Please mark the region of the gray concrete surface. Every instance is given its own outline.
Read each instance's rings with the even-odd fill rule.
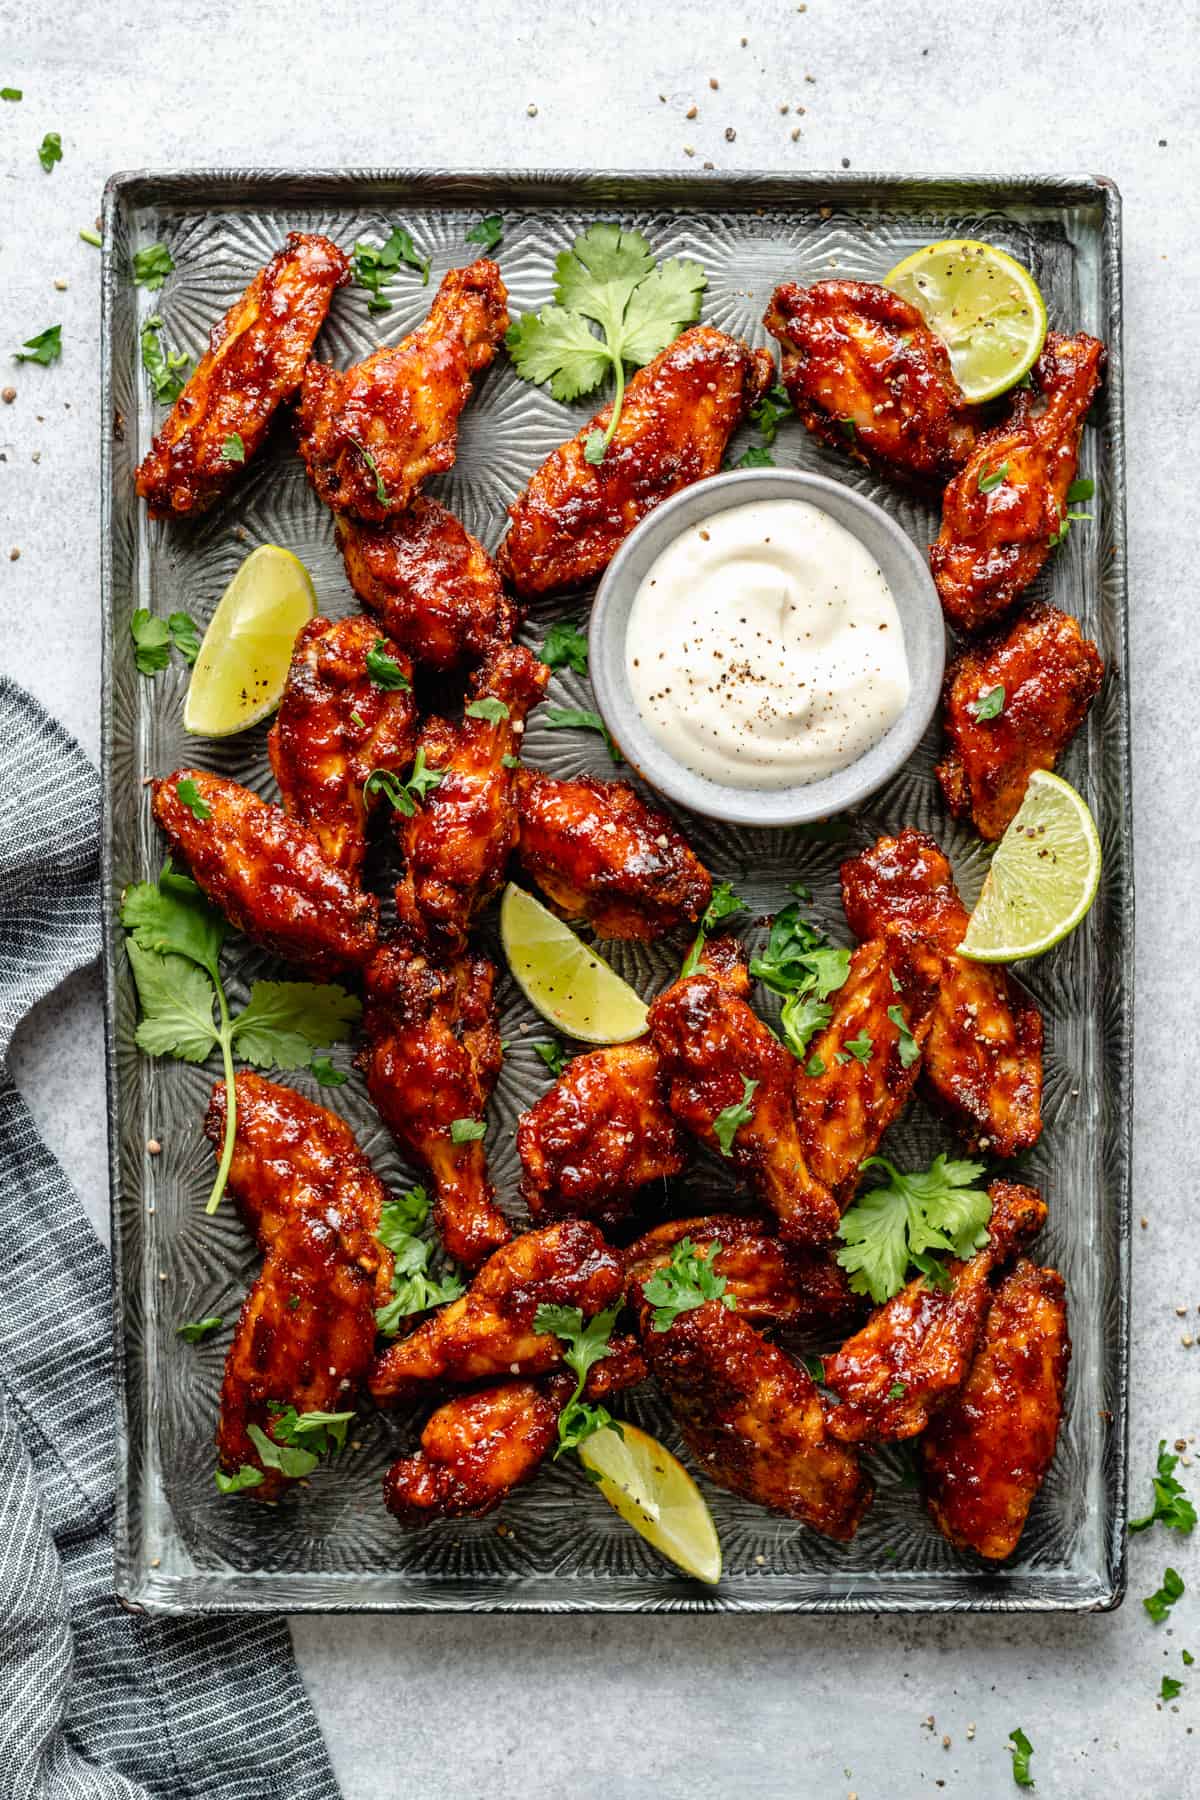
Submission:
[[[0,84],[24,88],[23,103],[0,105],[0,350],[62,318],[65,353],[55,369],[5,367],[19,395],[0,415],[0,665],[34,689],[96,755],[98,734],[97,305],[95,253],[79,241],[111,169],[150,164],[413,163],[824,169],[1103,171],[1125,193],[1131,568],[1139,906],[1136,1208],[1150,1223],[1136,1234],[1133,1465],[1137,1500],[1148,1492],[1154,1442],[1197,1430],[1200,1348],[1180,1343],[1200,1325],[1200,1260],[1195,1229],[1195,1018],[1200,982],[1194,930],[1200,859],[1195,830],[1196,402],[1200,357],[1192,316],[1200,268],[1194,225],[1199,39],[1193,7],[1015,0],[988,7],[874,0],[607,3],[494,0],[442,10],[377,0],[267,8],[226,0],[152,11],[124,0],[51,12],[29,0],[0,0]],[[984,1800],[1014,1792],[1005,1736],[1020,1724],[1034,1743],[1038,1794],[1172,1800],[1200,1790],[1193,1733],[1200,1691],[1178,1652],[1200,1642],[1200,1545],[1158,1529],[1133,1541],[1130,1600],[1116,1616],[1071,1620],[308,1618],[294,1623],[296,1648],[348,1799],[542,1796],[904,1800],[938,1792]],[[20,1084],[98,1223],[106,1206],[98,986],[86,974],[46,1004],[20,1034],[15,1063]],[[1155,1629],[1139,1604],[1171,1561],[1190,1584],[1170,1623]],[[64,161],[43,175],[35,151],[46,129],[62,132]],[[1162,1673],[1189,1675],[1178,1702],[1159,1708]]]

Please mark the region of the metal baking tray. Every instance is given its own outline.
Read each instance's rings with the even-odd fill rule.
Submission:
[[[105,195],[103,345],[105,897],[107,1036],[120,1449],[116,1584],[127,1601],[150,1610],[456,1609],[845,1611],[1078,1610],[1113,1607],[1123,1594],[1128,1332],[1133,910],[1125,572],[1119,194],[1106,179],[738,175],[200,170],[116,175]],[[1109,345],[1108,380],[1084,437],[1081,469],[1097,481],[1097,523],[1074,531],[1037,583],[1098,640],[1109,671],[1103,693],[1063,765],[1097,814],[1105,858],[1100,898],[1069,942],[1022,973],[1047,1018],[1045,1133],[1021,1169],[1047,1193],[1051,1217],[1037,1251],[1067,1276],[1074,1352],[1058,1454],[1014,1560],[996,1569],[954,1552],[929,1523],[899,1448],[873,1457],[879,1497],[849,1548],[704,1484],[724,1544],[726,1576],[714,1593],[675,1575],[565,1463],[550,1466],[489,1519],[402,1532],[379,1504],[380,1474],[411,1437],[412,1419],[363,1411],[354,1444],[290,1503],[269,1509],[223,1500],[214,1487],[212,1434],[228,1333],[258,1261],[232,1203],[205,1218],[211,1152],[199,1129],[214,1070],[142,1057],[132,1043],[137,1012],[116,910],[123,885],[157,872],[163,856],[143,779],[193,760],[271,792],[263,728],[224,742],[190,741],[182,730],[183,666],[146,681],[136,675],[128,626],[133,609],[186,610],[203,626],[242,557],[263,540],[289,545],[312,570],[324,611],[353,609],[328,515],[307,486],[286,421],[222,506],[192,526],[149,522],[132,481],[156,422],[138,358],[140,322],[158,312],[169,344],[199,354],[209,327],[292,227],[327,232],[345,246],[403,222],[433,264],[429,288],[407,270],[391,286],[392,311],[370,316],[361,289],[337,295],[319,354],[342,365],[415,327],[445,270],[473,256],[464,234],[482,213],[505,216],[500,261],[516,315],[549,298],[555,254],[599,216],[638,225],[659,255],[688,254],[707,270],[703,317],[758,344],[766,299],[782,278],[878,277],[913,247],[952,234],[993,239],[1033,268],[1057,325],[1091,331]],[[912,822],[944,843],[970,902],[986,867],[980,840],[946,816],[933,776],[936,726],[898,777],[844,825],[844,842],[806,832],[740,831],[692,820],[688,832],[715,875],[734,880],[758,916],[784,904],[789,881],[807,882],[821,923],[844,942],[836,866],[849,849]],[[435,490],[492,547],[503,532],[505,505],[544,456],[587,416],[520,380],[501,355],[464,413],[457,464]],[[514,1119],[549,1080],[532,1047],[534,1017],[506,976],[499,985],[503,1035],[512,1045],[491,1111],[488,1146],[501,1198],[518,1217]],[[818,469],[873,495],[924,545],[936,531],[935,512],[826,450],[790,421],[774,445],[777,462]],[[412,1180],[355,1078],[337,1090],[317,1090],[303,1073],[287,1079],[344,1113],[388,1182]],[[537,727],[525,738],[528,759],[557,773],[612,772],[599,739]],[[954,1144],[953,1134],[917,1103],[889,1137],[890,1154],[911,1166]],[[674,976],[678,946],[618,946],[617,965],[648,994]],[[731,1203],[724,1172],[700,1157],[673,1202],[677,1212]],[[131,253],[156,240],[168,243],[177,268],[159,294],[132,287]],[[669,1413],[650,1389],[627,1397],[627,1414],[680,1447]],[[267,966],[255,947],[235,940],[225,955],[235,992]],[[553,613],[586,614],[587,596],[532,609],[522,635],[537,646]],[[176,1338],[177,1322],[215,1312],[228,1324],[198,1348]],[[550,699],[587,706],[586,682],[556,674]]]

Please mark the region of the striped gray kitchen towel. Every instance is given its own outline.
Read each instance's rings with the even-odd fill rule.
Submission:
[[[76,743],[23,691],[0,676],[0,1798],[8,1800],[336,1800],[338,1791],[281,1619],[154,1619],[125,1612],[113,1595],[111,1540],[115,1480],[109,1260],[8,1075],[5,1057],[21,1016],[99,951],[99,780]]]

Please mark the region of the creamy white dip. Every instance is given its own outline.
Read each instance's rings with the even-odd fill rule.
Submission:
[[[656,558],[635,595],[626,638],[626,663],[632,694],[646,725],[676,762],[723,785],[777,789],[814,782],[849,765],[883,737],[905,707],[911,686],[901,624],[890,587],[862,542],[818,508],[802,500],[772,499],[730,508],[686,529]]]

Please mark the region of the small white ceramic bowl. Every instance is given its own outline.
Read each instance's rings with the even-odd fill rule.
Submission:
[[[590,673],[598,708],[626,758],[650,786],[692,811],[735,824],[785,827],[811,822],[855,806],[883,785],[907,760],[921,739],[938,702],[945,661],[945,630],[940,603],[925,559],[899,525],[878,505],[831,479],[794,469],[730,470],[677,493],[645,518],[624,542],[601,580],[592,609],[589,636]],[[910,676],[910,695],[902,713],[883,738],[848,766],[818,781],[775,789],[735,787],[716,782],[678,763],[648,729],[634,701],[626,671],[626,635],[633,602],[644,576],[663,550],[685,529],[732,507],[770,499],[800,499],[820,508],[865,545],[888,581],[900,618]]]

